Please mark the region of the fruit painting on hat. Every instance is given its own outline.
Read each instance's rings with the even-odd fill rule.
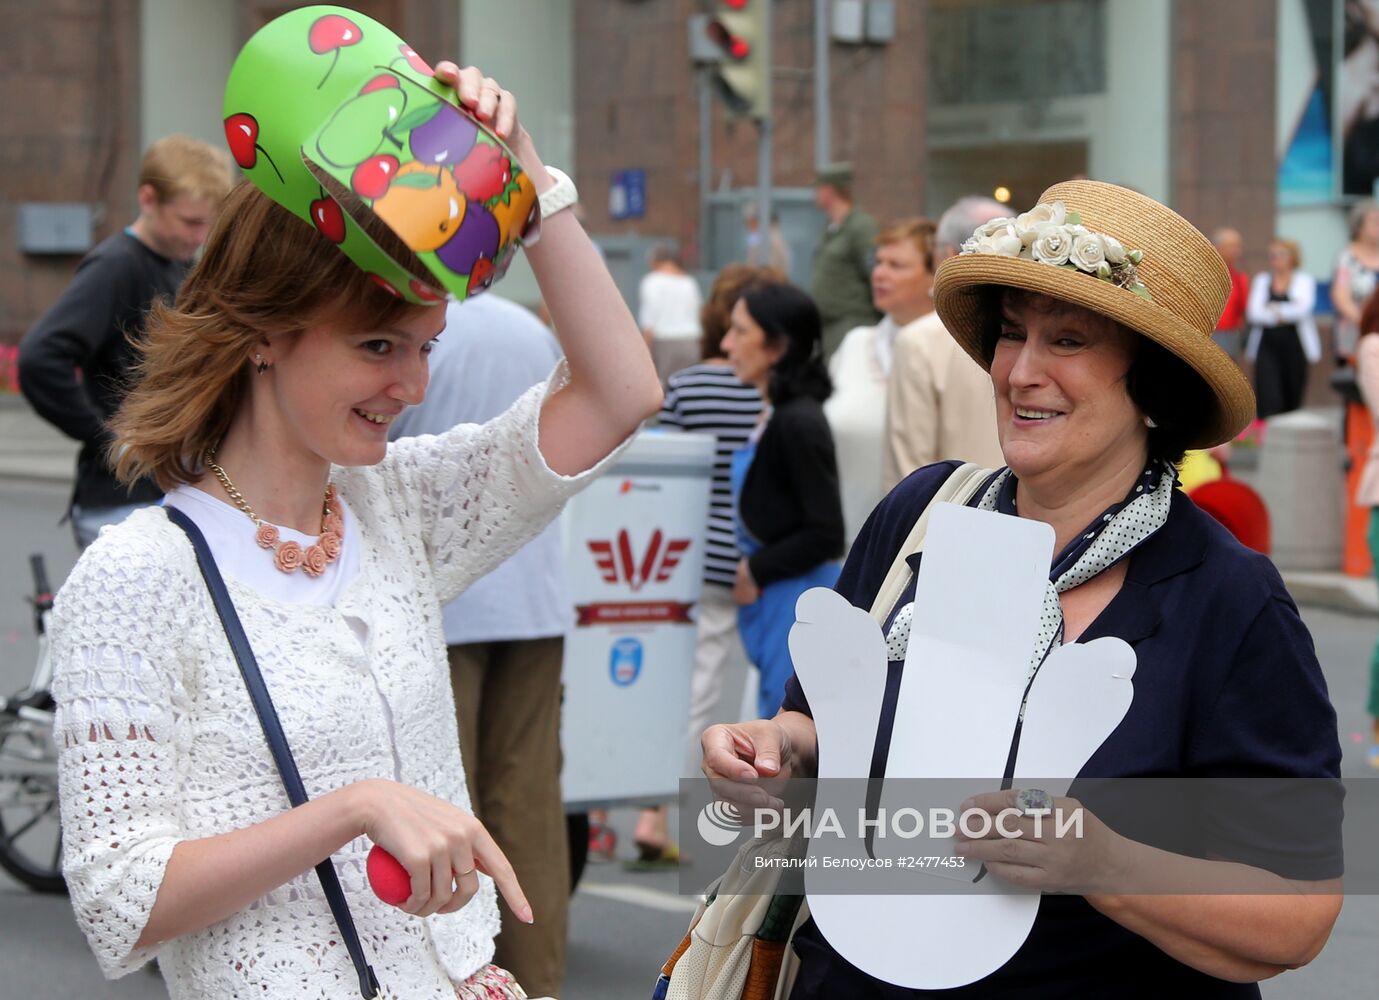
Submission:
[[[431,68],[413,49],[380,23],[343,7],[313,6],[288,12],[257,31],[237,57],[226,86],[224,128],[231,152],[246,176],[267,195],[314,226],[387,291],[422,304],[450,296],[460,300],[485,289],[505,272],[520,245],[534,240],[539,230],[539,208],[534,185],[505,143],[455,103],[454,89],[435,80]],[[429,273],[414,274],[376,245],[350,212],[373,212],[419,257]],[[348,211],[327,187],[328,180],[350,192]]]

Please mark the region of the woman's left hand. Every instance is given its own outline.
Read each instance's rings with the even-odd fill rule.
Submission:
[[[453,62],[442,60],[435,65],[435,78],[456,90],[460,104],[491,129],[500,138],[512,145],[527,138],[525,131],[519,123],[516,96],[504,89],[493,78],[485,76],[477,67],[471,66],[461,69]]]
[[[1126,840],[1099,820],[1076,799],[1065,797],[1054,798],[1051,812],[1040,816],[1024,815],[1015,803],[1017,789],[975,795],[961,806],[963,814],[971,810],[985,811],[992,819],[985,837],[969,838],[959,828],[955,853],[986,866],[993,876],[1020,888],[1085,895],[1114,891],[1121,878]],[[1081,826],[1073,826],[1060,837],[1056,835],[1060,827],[1071,824],[1076,811],[1080,811]],[[974,818],[965,824],[972,829],[985,825]]]
[[[739,605],[748,605],[756,602],[761,597],[761,589],[756,583],[752,575],[749,564],[746,558],[741,558],[737,566],[733,591],[734,600]]]

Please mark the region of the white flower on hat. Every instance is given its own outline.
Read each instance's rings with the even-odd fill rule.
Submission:
[[[1016,220],[1008,217],[1004,217],[991,220],[977,227],[974,231],[974,237],[979,238],[989,237],[1015,224]]]
[[[1030,245],[1030,252],[1034,259],[1056,265],[1068,264],[1073,245],[1073,236],[1065,226],[1048,222],[1035,227],[1036,236]]]
[[[1059,201],[1051,203],[1042,203],[1016,217],[1015,222],[1018,229],[1032,228],[1045,223],[1051,223],[1056,226],[1063,226],[1067,217],[1066,205]]]
[[[1091,231],[1083,225],[1079,212],[1068,210],[1062,202],[1040,204],[1014,218],[995,219],[976,228],[973,234],[962,246],[961,253],[1013,257],[1072,269],[1118,286],[1148,301],[1152,301],[1149,291],[1139,278],[1137,267],[1145,256],[1141,250],[1128,250],[1115,237]]]
[[[1014,256],[1019,254],[1023,245],[1013,226],[1009,226],[1004,229],[990,235],[979,241],[978,252],[995,254],[1005,256]]]
[[[1080,270],[1096,274],[1100,265],[1107,261],[1106,246],[1102,236],[1092,233],[1074,234],[1069,260]]]

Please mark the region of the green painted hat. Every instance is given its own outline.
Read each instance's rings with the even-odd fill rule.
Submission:
[[[534,241],[540,228],[539,205],[533,183],[504,142],[457,104],[454,89],[435,80],[432,69],[400,38],[378,22],[343,7],[313,6],[287,12],[258,31],[238,55],[227,82],[224,105],[226,139],[235,160],[258,189],[318,229],[386,290],[420,304],[451,297],[461,300],[487,288],[505,272],[520,245]],[[429,273],[415,275],[383,251],[324,186],[322,175],[338,183],[387,224],[424,264]]]

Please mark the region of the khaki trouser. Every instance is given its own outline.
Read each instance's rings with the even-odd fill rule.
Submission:
[[[530,996],[558,996],[565,967],[569,881],[569,860],[565,819],[560,790],[561,753],[559,739],[563,637],[464,644],[448,648],[463,762],[475,812],[511,863],[531,905],[536,922],[529,926],[516,919],[499,894],[502,930],[497,939],[494,963],[510,971]]]

